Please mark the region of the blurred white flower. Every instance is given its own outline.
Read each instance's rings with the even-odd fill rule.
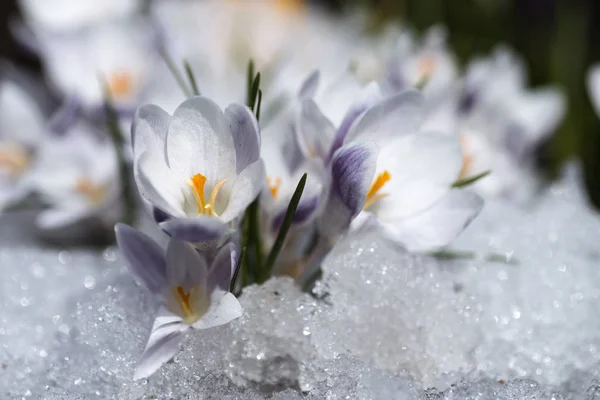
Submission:
[[[51,231],[64,228],[77,228],[93,220],[101,223],[104,228],[112,227],[119,219],[122,211],[120,202],[121,190],[116,156],[112,143],[106,139],[100,140],[102,133],[83,122],[79,122],[72,126],[62,135],[49,138],[44,141],[28,179],[28,183],[33,190],[38,193],[48,208],[40,212],[36,221],[39,228],[45,231]]]
[[[86,29],[73,34],[56,34],[43,31],[36,31],[37,48],[42,60],[47,78],[52,86],[65,96],[77,98],[86,109],[97,109],[103,104],[103,80],[107,85],[114,103],[118,108],[127,108],[133,111],[140,101],[140,97],[155,77],[154,72],[159,61],[155,36],[151,27],[145,20],[136,19],[123,22],[108,23]]]
[[[595,110],[598,116],[600,117],[600,65],[596,65],[591,67],[588,73],[587,80],[587,85],[591,100]]]
[[[115,229],[118,243],[131,271],[149,290],[160,298],[163,304],[158,312],[146,346],[134,373],[134,380],[149,377],[163,364],[171,359],[179,350],[179,345],[188,329],[202,330],[226,324],[242,315],[242,308],[235,296],[228,291],[237,261],[237,255],[232,244],[224,245],[212,260],[207,259],[205,254],[198,253],[190,244],[174,239],[170,240],[166,253],[148,236],[126,225],[118,224]]]
[[[27,20],[28,25],[38,27],[55,33],[62,32],[70,32],[101,23],[130,16],[139,10],[143,0],[89,0],[85,1],[77,0],[19,0],[20,7]]]
[[[30,188],[27,184],[27,177],[30,172],[32,164],[37,156],[37,150],[44,139],[45,125],[44,115],[33,99],[14,81],[6,79],[0,81],[0,211],[8,206],[16,204],[30,193]]]
[[[536,186],[534,172],[534,153],[538,145],[556,131],[566,112],[566,99],[562,91],[555,87],[550,86],[533,89],[526,88],[526,72],[522,61],[511,52],[503,48],[498,48],[488,59],[476,59],[472,61],[467,70],[462,96],[459,100],[458,109],[459,117],[458,128],[464,153],[464,160],[461,178],[468,178],[488,170],[492,172],[489,176],[473,185],[473,189],[485,196],[505,196],[517,201],[523,201],[530,197]]]

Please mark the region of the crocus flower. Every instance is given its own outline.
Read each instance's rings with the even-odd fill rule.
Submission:
[[[26,178],[36,157],[37,150],[43,140],[45,122],[43,113],[30,96],[14,81],[7,79],[0,81],[0,211],[11,205],[16,204],[31,192]]]
[[[171,359],[179,350],[179,345],[188,329],[202,330],[226,324],[242,315],[242,308],[235,296],[229,290],[237,256],[232,244],[225,245],[218,252],[212,261],[207,259],[189,244],[175,239],[170,239],[166,252],[148,236],[126,225],[118,224],[115,228],[119,247],[132,273],[138,278],[140,282],[161,299],[162,305],[158,312],[147,343],[135,372],[134,379],[148,378],[163,364]]]
[[[526,88],[526,72],[522,61],[511,52],[500,47],[488,59],[475,59],[469,66],[465,80],[464,91],[458,108],[459,112],[458,130],[465,158],[460,178],[468,178],[488,170],[492,171],[492,175],[474,184],[473,189],[485,196],[502,196],[518,201],[527,200],[535,186],[534,161],[534,153],[538,145],[556,130],[566,113],[566,103],[564,94],[557,88],[550,86],[533,89]]]
[[[104,94],[104,84],[106,84],[114,104],[120,109],[125,109],[132,113],[138,105],[144,91],[152,80],[156,65],[160,65],[153,31],[148,22],[142,19],[134,19],[129,21],[119,21],[104,24],[70,34],[56,34],[40,30],[34,30],[37,50],[42,60],[46,75],[52,87],[65,96],[77,98],[84,108],[93,112],[102,107]]]
[[[127,17],[140,9],[142,2],[141,0],[113,0],[91,1],[67,0],[19,0],[20,6],[29,24],[33,26],[39,26],[43,29],[55,32],[70,32],[108,21]]]
[[[78,121],[62,135],[47,139],[40,150],[28,179],[28,185],[39,194],[44,203],[50,206],[38,215],[36,222],[39,228],[44,231],[52,231],[64,228],[80,230],[91,221],[97,222],[105,229],[111,228],[120,217],[120,200],[121,190],[116,155],[111,141],[98,139],[103,135],[84,122]]]
[[[143,198],[167,215],[168,219],[160,223],[161,228],[174,237],[192,242],[210,242],[220,239],[230,232],[230,226],[259,194],[266,182],[265,168],[260,155],[260,136],[258,124],[255,117],[247,107],[234,103],[223,112],[214,102],[204,97],[198,96],[185,100],[171,115],[156,106],[146,105],[139,108],[134,119],[132,134],[134,153],[134,175]]]
[[[590,95],[591,100],[594,107],[599,117],[600,115],[600,65],[594,65],[590,70],[588,74],[587,81],[588,90]]]
[[[428,251],[437,249],[450,243],[478,213],[483,205],[480,197],[467,191],[450,189],[452,185],[458,178],[462,163],[461,147],[456,137],[447,134],[421,131],[424,115],[424,101],[422,95],[414,90],[387,99],[370,109],[354,123],[343,140],[343,146],[334,153],[331,163],[332,182],[329,201],[320,223],[321,233],[330,237],[343,232],[355,217],[360,216],[360,221],[376,224],[386,238],[410,251]]]
[[[436,103],[445,97],[454,85],[458,74],[458,67],[454,56],[447,47],[445,31],[439,27],[434,27],[427,32],[421,43],[417,42],[409,32],[403,32],[400,37],[388,63],[387,73],[383,83],[383,88],[395,92],[417,87],[421,87],[427,103]]]

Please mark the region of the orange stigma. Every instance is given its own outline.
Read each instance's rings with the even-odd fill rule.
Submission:
[[[365,204],[363,208],[365,210],[371,206],[377,201],[389,195],[386,194],[377,194],[383,187],[387,182],[391,180],[391,174],[386,170],[385,170],[377,176],[373,182],[366,196]]]
[[[471,173],[472,167],[473,167],[474,159],[473,155],[468,151],[469,145],[469,138],[465,136],[460,136],[459,140],[463,155],[461,171],[459,173],[458,180],[462,180],[468,178]]]
[[[267,185],[274,200],[277,200],[278,192],[282,182],[282,179],[278,176],[273,182],[270,177],[266,177],[267,183]]]
[[[115,98],[121,98],[126,96],[130,94],[133,88],[133,80],[131,74],[124,72],[116,72],[109,75],[108,80],[108,84],[110,92]]]
[[[204,194],[204,190],[207,179],[203,174],[196,174],[186,181],[192,190],[192,192],[197,203],[198,209],[198,214],[201,214],[218,217],[218,215],[215,210],[216,199],[220,190],[226,182],[226,178],[220,181],[214,186],[207,204]]]
[[[89,179],[84,177],[78,179],[75,185],[75,191],[82,194],[87,197],[90,203],[97,205],[101,203],[105,196],[105,189],[102,187],[93,185]]]

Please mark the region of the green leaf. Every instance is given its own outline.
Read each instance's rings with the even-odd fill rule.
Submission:
[[[199,96],[200,95],[200,91],[198,87],[197,82],[194,75],[190,65],[188,61],[186,59],[184,62],[184,67],[190,83],[192,90],[192,91],[195,96]]]
[[[248,63],[247,72],[246,96],[246,105],[247,105],[252,109],[250,106],[252,99],[251,95],[253,82],[255,77],[254,70],[254,63],[252,59],[250,59]]]
[[[440,260],[473,260],[478,259],[493,263],[500,263],[512,265],[518,265],[519,261],[510,255],[506,255],[495,253],[491,253],[484,256],[475,252],[442,250],[442,251],[435,252],[430,254],[433,257]]]
[[[300,180],[288,206],[284,219],[272,248],[268,256],[265,266],[265,270],[267,273],[265,280],[271,275],[271,272],[281,250],[290,227],[305,186],[307,178],[307,174],[305,173]]]
[[[231,280],[229,292],[235,293],[234,292],[237,280],[240,270],[244,264],[245,263],[246,251],[246,247],[242,247],[235,269],[234,274]]]
[[[454,188],[463,188],[471,185],[483,178],[489,175],[492,172],[489,170],[469,178],[456,181],[451,187]]]
[[[250,109],[255,112],[255,108],[258,96],[260,85],[261,75],[260,73],[261,72],[257,73],[256,77],[253,82],[250,94],[250,98],[251,100],[250,105]]]
[[[179,71],[175,64],[165,49],[161,47],[159,48],[159,52],[161,56],[165,62],[171,73],[184,93],[185,97],[191,97],[192,93],[187,86],[183,77]]]

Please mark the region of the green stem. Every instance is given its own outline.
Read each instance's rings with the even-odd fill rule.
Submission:
[[[251,246],[252,244],[254,251],[254,255],[255,275],[258,282],[268,279],[265,276],[265,269],[263,264],[262,241],[261,242],[259,212],[260,214],[259,197],[252,202],[247,211],[247,216],[249,219],[249,241]]]
[[[161,56],[165,62],[171,73],[184,93],[185,97],[192,97],[192,94],[187,86],[185,81],[183,77],[177,68],[175,64],[168,54],[164,48],[160,48],[159,51]]]
[[[136,194],[133,185],[129,176],[129,166],[126,159],[124,149],[125,144],[121,130],[118,123],[118,119],[115,112],[106,82],[102,81],[104,89],[104,108],[107,120],[107,129],[112,141],[118,164],[119,175],[125,207],[123,221],[131,226],[135,221],[137,210]]]
[[[194,74],[188,61],[186,61],[188,60],[184,61],[184,67],[189,80],[191,85],[192,91],[195,96],[199,96],[200,95],[200,91],[197,84]]]

